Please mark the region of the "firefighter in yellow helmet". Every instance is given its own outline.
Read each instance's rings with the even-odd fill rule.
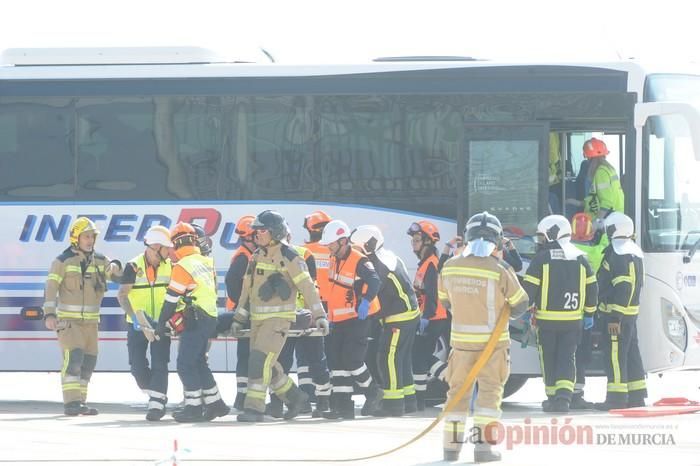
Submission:
[[[309,397],[286,375],[277,359],[286,339],[292,322],[296,320],[296,311],[297,292],[301,292],[305,302],[312,314],[312,319],[316,326],[326,331],[329,327],[318,293],[303,259],[289,246],[284,242],[288,233],[288,227],[282,215],[274,211],[267,210],[258,214],[251,226],[255,231],[255,240],[258,247],[251,259],[244,280],[241,294],[236,307],[231,328],[237,334],[249,320],[251,325],[250,338],[250,353],[248,369],[248,387],[244,405],[244,412],[236,417],[241,422],[259,422],[264,420],[265,402],[268,387],[289,406],[284,416],[286,420],[293,418],[303,409]]]
[[[164,415],[167,402],[168,372],[168,365],[170,353],[170,338],[165,336],[156,340],[154,328],[159,319],[161,308],[170,279],[172,267],[169,257],[169,248],[173,247],[169,231],[165,226],[157,225],[150,228],[144,236],[145,251],[132,259],[126,264],[118,294],[118,299],[125,312],[128,325],[127,336],[127,346],[131,371],[140,389],[149,396],[148,409],[146,419],[150,421],[160,420]],[[150,345],[150,367],[146,356]]]
[[[74,221],[69,230],[70,244],[51,264],[45,288],[44,316],[46,328],[57,331],[59,344],[63,353],[63,365],[61,376],[65,414],[70,416],[99,414],[96,409],[88,407],[86,403],[88,384],[96,364],[98,351],[98,330],[100,305],[107,288],[107,280],[119,280],[121,272],[121,264],[117,261],[111,261],[105,256],[93,250],[99,232],[93,221],[86,217],[79,217]]]
[[[528,297],[510,266],[491,254],[502,242],[502,228],[499,220],[487,212],[471,216],[467,223],[465,234],[467,244],[464,251],[448,260],[439,274],[438,295],[444,305],[450,308],[452,315],[451,343],[452,349],[448,359],[447,378],[449,385],[446,406],[459,390],[471,368],[475,363],[494,329],[501,312],[508,312],[512,318],[517,318],[527,310]],[[507,328],[499,335],[497,347],[477,378],[479,389],[474,405],[474,425],[482,434],[482,441],[475,443],[474,458],[476,463],[500,460],[500,454],[491,450],[491,444],[495,439],[488,437],[493,430],[488,426],[500,419],[503,389],[509,374],[509,358],[510,336]],[[444,443],[444,460],[457,461],[465,436],[465,420],[469,408],[471,395],[467,394],[445,418]]]

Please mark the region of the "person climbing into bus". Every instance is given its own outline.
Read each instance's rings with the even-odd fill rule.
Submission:
[[[583,148],[584,157],[589,160],[584,184],[585,188],[584,207],[584,212],[592,214],[596,227],[602,229],[602,220],[612,212],[624,212],[624,195],[618,175],[614,167],[607,161],[606,157],[610,153],[604,141],[596,138],[591,138],[584,143]]]

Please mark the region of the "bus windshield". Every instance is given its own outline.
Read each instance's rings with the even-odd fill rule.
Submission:
[[[691,248],[700,238],[700,184],[697,177],[700,172],[700,163],[693,152],[691,139],[687,122],[677,114],[649,119],[645,128],[645,153],[649,155],[645,162],[645,176],[647,182],[644,187],[646,204],[644,211],[646,228],[645,249],[654,252],[685,250]],[[646,92],[647,101],[675,101],[688,102],[700,108],[700,76],[674,75],[653,75],[648,78]]]

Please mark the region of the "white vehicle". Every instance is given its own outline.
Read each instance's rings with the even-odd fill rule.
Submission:
[[[225,294],[223,279],[236,244],[233,229],[238,217],[272,207],[283,213],[291,224],[295,242],[304,241],[303,216],[319,207],[352,225],[374,223],[382,228],[390,247],[416,269],[406,230],[412,221],[425,217],[437,223],[445,241],[458,232],[469,214],[485,210],[497,214],[525,257],[535,251],[532,239],[538,220],[550,210],[549,157],[551,138],[559,140],[561,175],[575,177],[583,141],[592,134],[605,139],[621,175],[628,213],[635,219],[639,242],[646,254],[646,278],[639,321],[639,339],[646,369],[652,371],[700,366],[700,254],[694,254],[700,241],[700,168],[700,73],[662,69],[648,70],[633,62],[569,64],[508,63],[468,60],[382,60],[361,65],[305,66],[217,62],[198,50],[72,50],[60,52],[8,50],[0,67],[0,208],[2,223],[0,246],[0,370],[58,370],[61,358],[54,336],[39,323],[19,319],[20,308],[40,307],[49,264],[67,245],[67,227],[78,215],[89,215],[101,229],[96,250],[124,261],[141,252],[144,232],[155,223],[170,226],[179,220],[199,222],[214,239],[214,253],[219,272],[222,311]],[[123,314],[112,285],[103,303],[98,371],[128,371]],[[540,373],[536,350],[513,344],[513,374],[521,381]],[[209,354],[215,371],[234,369],[236,341],[223,339],[216,342]],[[575,197],[570,180],[551,190],[559,200]]]

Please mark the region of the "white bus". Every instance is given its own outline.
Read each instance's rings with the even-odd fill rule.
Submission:
[[[124,261],[141,252],[144,232],[153,224],[172,225],[179,220],[197,220],[214,239],[222,309],[225,293],[223,278],[237,241],[232,227],[240,216],[273,207],[287,216],[296,242],[303,242],[302,217],[319,207],[352,225],[375,223],[383,229],[390,247],[415,268],[406,228],[423,217],[437,222],[445,241],[458,232],[469,214],[487,210],[499,216],[525,258],[534,252],[532,238],[538,220],[554,208],[549,198],[570,199],[584,139],[593,134],[604,138],[612,150],[611,160],[619,169],[626,196],[626,212],[635,219],[639,242],[646,254],[646,278],[639,321],[640,346],[648,371],[700,367],[700,254],[694,254],[700,240],[700,113],[700,73],[685,70],[647,69],[633,62],[564,64],[510,63],[452,59],[382,60],[361,65],[285,66],[277,64],[215,63],[194,49],[174,54],[172,50],[109,51],[87,50],[48,54],[27,49],[6,52],[0,71],[0,179],[0,371],[58,370],[61,359],[54,336],[40,323],[20,319],[20,309],[40,306],[49,263],[67,246],[68,225],[80,214],[93,218],[101,229],[97,250]],[[98,367],[101,371],[128,371],[124,321],[113,284],[103,302]],[[513,344],[514,385],[540,373],[536,349]],[[209,356],[216,371],[231,371],[235,366],[235,341],[223,339],[215,342]],[[558,139],[561,173],[568,181],[549,189],[550,137]]]

